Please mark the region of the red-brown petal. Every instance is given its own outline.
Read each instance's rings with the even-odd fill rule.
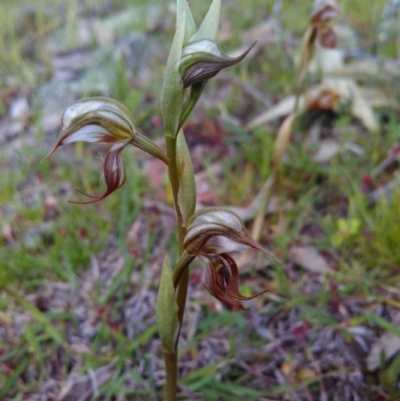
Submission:
[[[330,20],[335,17],[339,14],[339,9],[336,3],[336,1],[332,0],[323,1],[316,5],[311,14],[311,22],[316,25],[322,24]]]
[[[221,255],[227,262],[229,264],[230,272],[230,277],[228,281],[228,287],[226,292],[230,296],[236,299],[245,301],[253,299],[258,296],[268,291],[269,290],[265,290],[252,296],[247,297],[242,295],[239,291],[239,274],[237,264],[229,255],[225,254]]]
[[[318,38],[320,43],[322,47],[329,48],[336,48],[337,44],[337,41],[336,34],[332,27],[328,26],[329,25],[325,25],[318,29]]]
[[[341,97],[339,93],[334,90],[330,88],[319,86],[309,92],[306,98],[306,106],[308,110],[318,109],[325,110],[331,110],[334,108]]]
[[[231,296],[222,288],[218,284],[217,273],[211,261],[207,264],[206,277],[206,282],[205,284],[207,289],[211,295],[220,301],[233,307],[239,309],[244,309],[243,305],[235,298]]]
[[[96,195],[90,195],[83,192],[79,190],[76,191],[92,199],[92,200],[84,202],[80,201],[69,201],[72,203],[81,204],[85,204],[94,203],[99,201],[105,198],[124,184],[126,177],[125,169],[121,158],[120,153],[129,142],[127,143],[117,144],[112,147],[107,154],[105,158],[103,168],[106,186],[107,187],[106,191],[102,194]]]

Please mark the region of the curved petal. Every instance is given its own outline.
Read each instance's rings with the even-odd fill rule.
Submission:
[[[230,296],[236,299],[245,301],[253,299],[258,296],[270,290],[265,290],[258,293],[252,296],[247,297],[242,295],[239,291],[238,282],[239,274],[237,265],[233,259],[229,255],[225,254],[226,255],[221,255],[226,261],[229,265],[230,271],[230,280],[228,281],[227,292]]]
[[[80,201],[70,201],[71,203],[82,204],[87,204],[97,202],[105,198],[117,189],[121,187],[124,183],[126,179],[126,175],[125,168],[122,161],[120,154],[123,149],[130,142],[118,144],[111,147],[105,158],[103,167],[105,182],[107,187],[105,192],[101,194],[97,195],[90,195],[83,192],[79,190],[76,191],[92,199],[92,200],[84,202]]]
[[[207,289],[212,296],[222,302],[234,308],[239,309],[244,309],[243,305],[236,299],[228,294],[226,292],[220,285],[218,278],[217,273],[211,260],[207,265],[206,271],[205,284]]]
[[[238,269],[236,263],[230,255],[225,254],[209,257],[208,256],[208,261],[206,273],[206,287],[211,295],[222,302],[236,309],[244,309],[243,305],[239,302],[250,300],[268,291],[266,290],[249,297],[243,296],[239,291],[239,278]]]

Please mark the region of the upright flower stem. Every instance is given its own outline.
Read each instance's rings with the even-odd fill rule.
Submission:
[[[183,243],[186,232],[180,208],[178,202],[179,178],[178,161],[176,147],[176,135],[166,135],[166,139],[168,163],[169,175],[174,200],[174,204],[177,220],[178,230],[179,256],[181,256],[183,252]],[[165,401],[176,401],[177,383],[177,367],[178,347],[180,332],[180,328],[179,331],[173,353],[164,352],[164,357],[166,369],[166,374]],[[178,307],[178,319],[181,328],[183,319],[188,287],[189,275],[188,269],[185,269],[181,276],[176,291],[176,300]]]
[[[170,353],[164,352],[164,356],[166,375],[165,397],[165,401],[176,401],[177,385],[177,354],[176,349],[174,353]]]
[[[185,229],[183,223],[182,214],[179,207],[178,202],[179,180],[178,164],[176,144],[176,135],[171,136],[166,134],[167,155],[168,161],[169,176],[174,200],[174,205],[177,219],[178,229],[179,253],[179,257],[183,251],[183,242],[185,234]]]

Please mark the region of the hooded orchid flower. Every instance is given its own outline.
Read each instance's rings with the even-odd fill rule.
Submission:
[[[318,37],[320,43],[322,47],[329,48],[335,48],[337,40],[335,31],[332,25],[333,19],[339,15],[340,11],[338,6],[336,0],[315,0],[315,4],[310,17],[312,26],[316,30]]]
[[[235,65],[242,61],[256,43],[254,43],[245,51],[240,55],[236,57],[230,57],[222,52],[218,44],[212,40],[208,39],[204,39],[196,41],[190,42],[182,49],[182,57],[180,63],[180,71],[182,78],[184,88],[186,88],[196,84],[204,82],[218,74],[218,72],[225,68]]]
[[[60,146],[78,141],[83,141],[93,143],[100,143],[113,144],[105,158],[103,168],[106,190],[100,195],[90,195],[78,190],[76,191],[92,199],[85,202],[75,201],[71,202],[81,204],[97,202],[105,198],[123,185],[126,179],[126,172],[121,157],[122,151],[129,143],[157,157],[167,164],[167,158],[163,151],[147,138],[137,132],[128,109],[120,103],[112,99],[104,97],[94,97],[74,102],[63,112],[61,132],[55,145],[46,158],[54,153]]]
[[[237,64],[243,60],[255,44],[255,42],[246,50],[236,57],[232,57],[224,53],[218,43],[218,37],[220,14],[221,0],[213,0],[208,11],[199,28],[197,28],[186,0],[177,0],[177,28],[167,65],[166,74],[169,78],[164,83],[161,93],[161,102],[164,124],[170,131],[169,136],[175,136],[180,129],[199,99],[209,79],[218,74],[221,70]],[[171,116],[173,115],[179,117],[176,122]],[[174,112],[179,109],[179,113]]]
[[[231,210],[217,207],[211,207],[202,209],[194,214],[189,220],[187,225],[188,229],[184,241],[184,248],[187,254],[193,257],[198,256],[205,260],[207,264],[205,283],[209,293],[217,299],[231,306],[236,309],[243,309],[240,300],[249,300],[267,291],[264,291],[251,297],[246,297],[240,294],[238,286],[239,275],[238,271],[238,267],[232,256],[232,253],[243,251],[250,248],[256,249],[274,258],[274,256],[259,245],[249,234],[239,216]]]

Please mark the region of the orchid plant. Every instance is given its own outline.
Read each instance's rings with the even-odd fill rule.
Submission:
[[[183,318],[188,286],[190,264],[198,256],[206,262],[205,286],[212,296],[235,309],[243,309],[241,302],[251,299],[260,294],[249,297],[242,296],[238,287],[238,267],[232,253],[252,248],[271,256],[249,234],[239,216],[227,208],[211,207],[196,211],[196,189],[192,163],[182,127],[199,98],[207,82],[222,69],[236,64],[242,60],[251,48],[237,57],[230,57],[223,53],[217,42],[221,0],[213,1],[198,31],[186,0],[177,0],[177,17],[176,30],[168,60],[161,95],[161,107],[166,145],[166,152],[137,130],[129,110],[117,101],[102,96],[76,101],[63,112],[61,133],[50,155],[63,145],[78,141],[110,144],[111,148],[105,157],[103,169],[106,188],[103,194],[93,195],[77,191],[90,199],[85,201],[72,201],[76,203],[90,203],[102,200],[122,186],[127,178],[120,153],[129,145],[137,147],[164,162],[168,169],[177,221],[179,245],[179,258],[173,270],[166,257],[162,269],[156,314],[166,367],[165,400],[170,401],[176,400],[177,384],[177,356],[179,336]]]

